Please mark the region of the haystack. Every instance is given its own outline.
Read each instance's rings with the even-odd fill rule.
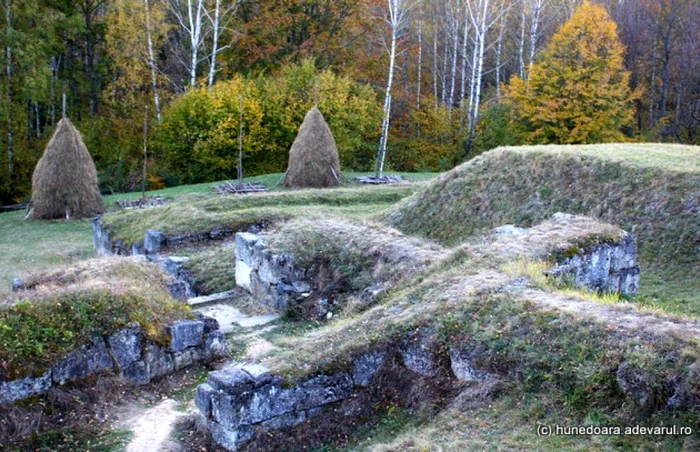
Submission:
[[[340,165],[337,147],[329,127],[320,111],[315,106],[307,114],[300,128],[297,136],[290,150],[289,162],[284,184],[288,187],[299,188],[318,188],[340,186]]]
[[[99,190],[96,169],[92,159],[78,131],[66,117],[59,121],[55,131],[34,171],[32,179],[31,217],[37,219],[80,218],[93,216],[104,211],[103,200]]]

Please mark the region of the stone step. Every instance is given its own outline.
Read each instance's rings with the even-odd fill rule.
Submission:
[[[196,297],[187,299],[190,306],[196,306],[208,304],[215,303],[223,302],[231,300],[239,296],[240,294],[238,290],[232,290],[230,291],[222,292],[210,295]]]

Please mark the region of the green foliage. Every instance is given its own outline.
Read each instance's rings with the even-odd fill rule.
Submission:
[[[14,304],[0,308],[0,376],[19,377],[29,374],[39,375],[52,363],[80,345],[89,343],[93,337],[111,334],[124,327],[131,322],[139,322],[152,340],[162,340],[163,328],[168,322],[188,315],[188,308],[165,294],[158,297],[151,293],[145,296],[130,292],[122,294],[101,290],[89,290],[81,292],[54,295],[40,300],[21,300]]]
[[[357,169],[368,160],[368,155],[358,155],[358,150],[369,150],[367,144],[375,141],[378,130],[380,109],[375,95],[369,86],[356,83],[346,77],[338,76],[329,71],[317,72],[312,61],[308,60],[301,64],[284,67],[278,75],[249,79],[235,78],[229,81],[217,83],[211,90],[193,90],[176,100],[165,113],[162,126],[158,130],[157,145],[162,155],[162,164],[176,182],[192,183],[236,177],[238,145],[239,97],[243,103],[243,124],[244,174],[249,175],[283,171],[287,167],[288,152],[306,113],[314,104],[318,104],[334,135],[344,169]]]
[[[425,171],[446,170],[451,168],[461,161],[466,137],[466,129],[460,125],[461,115],[458,110],[441,105],[436,108],[430,98],[426,98],[420,109],[414,109],[408,117],[410,124],[395,123],[388,142],[389,149],[387,153],[388,165],[395,170]]]
[[[512,107],[507,103],[497,102],[484,109],[480,116],[476,131],[476,135],[474,145],[478,153],[484,152],[502,146],[510,146],[520,144],[514,125],[511,121],[512,111]]]

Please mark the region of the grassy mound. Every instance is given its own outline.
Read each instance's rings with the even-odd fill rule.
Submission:
[[[112,334],[132,322],[138,322],[150,339],[158,342],[163,339],[165,325],[177,319],[186,318],[190,315],[188,307],[170,296],[166,287],[167,277],[154,265],[148,263],[121,259],[98,259],[33,277],[27,283],[31,290],[22,292],[0,305],[0,379],[15,378],[31,374],[40,375],[53,363],[77,347],[89,343],[93,337]]]
[[[590,216],[611,223],[638,234],[639,246],[643,258],[656,261],[670,260],[697,263],[700,252],[700,147],[653,144],[510,147],[494,150],[470,161],[439,177],[426,188],[400,204],[383,217],[387,222],[407,233],[425,236],[450,245],[496,226],[511,223],[523,226],[529,226],[559,211]]]
[[[329,211],[342,211],[361,214],[374,213],[416,192],[422,186],[405,184],[393,186],[294,191],[253,194],[242,196],[222,196],[196,201],[176,203],[151,209],[126,211],[105,215],[102,222],[114,232],[114,239],[130,244],[142,240],[146,231],[150,229],[162,230],[167,234],[210,231],[219,228],[228,228],[240,229],[247,225],[263,222],[272,223],[296,217],[316,214],[322,216]]]

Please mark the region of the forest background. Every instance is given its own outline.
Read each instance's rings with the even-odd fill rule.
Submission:
[[[145,124],[149,150],[147,184],[151,188],[237,177],[238,134],[243,130],[244,168],[246,176],[285,171],[288,149],[307,110],[317,103],[334,131],[344,170],[374,170],[376,153],[386,135],[386,168],[398,171],[441,171],[497,145],[556,142],[657,141],[700,144],[700,3],[694,0],[599,0],[617,27],[626,82],[633,93],[618,134],[527,133],[513,119],[512,105],[506,98],[530,90],[529,78],[534,68],[533,85],[547,87],[548,73],[536,69],[544,54],[550,60],[556,54],[546,49],[556,31],[571,18],[581,1],[570,0],[1,0],[0,111],[0,204],[27,201],[32,171],[64,109],[82,133],[97,166],[103,191],[129,191],[141,187]],[[388,111],[386,93],[388,80],[393,81]]]

